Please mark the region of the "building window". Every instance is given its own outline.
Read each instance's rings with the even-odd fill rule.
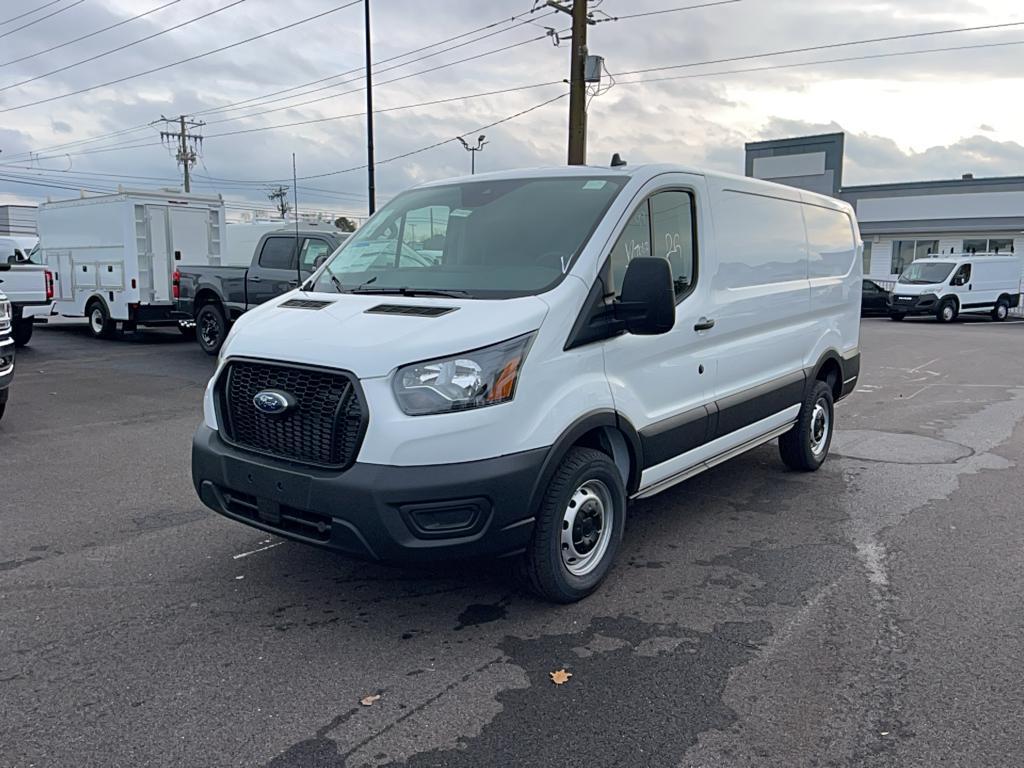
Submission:
[[[891,266],[891,274],[901,274],[906,267],[914,261],[932,254],[937,254],[939,249],[939,240],[898,240],[893,243]]]
[[[867,241],[863,243],[863,274],[870,274],[871,261],[872,247],[873,245],[871,241]]]
[[[967,254],[993,253],[994,254],[1010,254],[1014,253],[1014,244],[1012,238],[978,238],[976,239],[965,239],[963,242],[963,252]]]

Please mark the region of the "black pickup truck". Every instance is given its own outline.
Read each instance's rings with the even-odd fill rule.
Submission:
[[[306,228],[284,228],[264,234],[256,246],[250,266],[184,267],[174,273],[172,290],[176,305],[175,317],[183,320],[194,319],[197,340],[202,349],[212,356],[218,353],[226,337],[230,324],[247,310],[293,289],[314,271],[325,258],[344,242],[349,234],[335,229]]]

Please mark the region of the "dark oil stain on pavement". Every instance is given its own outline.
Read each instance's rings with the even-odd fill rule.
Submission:
[[[768,622],[718,624],[712,633],[700,633],[671,624],[649,624],[630,618],[601,618],[582,633],[525,639],[507,637],[500,646],[511,662],[525,669],[530,679],[530,688],[507,690],[497,695],[503,710],[482,729],[480,736],[462,741],[458,748],[419,753],[397,767],[513,765],[520,767],[588,764],[601,765],[645,765],[676,761],[704,730],[728,727],[737,717],[721,700],[731,669],[750,660],[771,630]],[[613,650],[578,655],[573,648],[607,643],[608,637],[623,643]],[[568,684],[556,686],[549,680],[549,672],[563,667],[574,674]]]
[[[529,688],[505,690],[496,696],[503,710],[474,737],[461,740],[455,749],[426,751],[391,765],[418,768],[445,766],[472,768],[502,765],[544,768],[556,765],[643,765],[672,764],[707,730],[728,728],[738,717],[721,699],[732,669],[749,662],[772,631],[768,621],[722,623],[706,634],[670,624],[645,623],[632,618],[599,618],[581,632],[528,639],[506,637],[500,645],[509,662],[527,671]],[[268,768],[343,768],[351,754],[370,740],[363,739],[353,751],[343,755],[333,737],[359,710],[355,707],[320,728],[314,737],[295,744],[268,763]],[[554,686],[548,673],[563,667],[574,675],[566,685]],[[378,761],[387,743],[377,743]],[[455,688],[446,695],[460,695]]]

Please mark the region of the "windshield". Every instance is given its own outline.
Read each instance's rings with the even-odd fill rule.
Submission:
[[[536,294],[551,288],[564,276],[627,179],[622,177],[570,177],[469,181],[456,184],[410,190],[394,198],[332,255],[312,290],[464,296],[471,298],[503,298]]]
[[[943,283],[952,271],[954,263],[915,261],[898,278],[899,283],[920,284],[932,284]]]

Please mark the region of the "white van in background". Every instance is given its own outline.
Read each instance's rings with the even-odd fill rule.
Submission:
[[[1017,307],[1020,301],[1021,271],[1020,259],[1012,255],[962,254],[955,255],[931,256],[914,261],[900,275],[889,296],[889,317],[894,320],[901,320],[908,315],[933,315],[941,322],[948,323],[954,321],[960,313],[988,313],[995,321],[1005,320],[1011,308]]]
[[[220,265],[225,210],[221,198],[174,192],[125,191],[41,204],[37,213],[42,261],[53,274],[55,299],[53,309],[54,314],[88,317],[91,334],[97,337],[110,337],[120,322],[127,331],[146,325],[178,325],[180,320],[174,315],[173,274],[180,265]],[[185,333],[194,332],[191,328],[179,325]]]
[[[860,366],[861,246],[852,208],[843,202],[785,186],[674,166],[578,167],[497,173],[426,184],[391,199],[302,286],[245,314],[234,324],[204,399],[204,419],[193,440],[192,467],[195,488],[205,504],[231,519],[296,540],[371,559],[401,561],[478,557],[515,557],[532,588],[548,599],[565,603],[585,597],[605,578],[622,539],[629,498],[648,497],[747,450],[778,437],[782,460],[793,469],[815,470],[826,460],[834,427],[833,403],[854,389]],[[418,258],[419,238],[429,236],[439,258]]]

